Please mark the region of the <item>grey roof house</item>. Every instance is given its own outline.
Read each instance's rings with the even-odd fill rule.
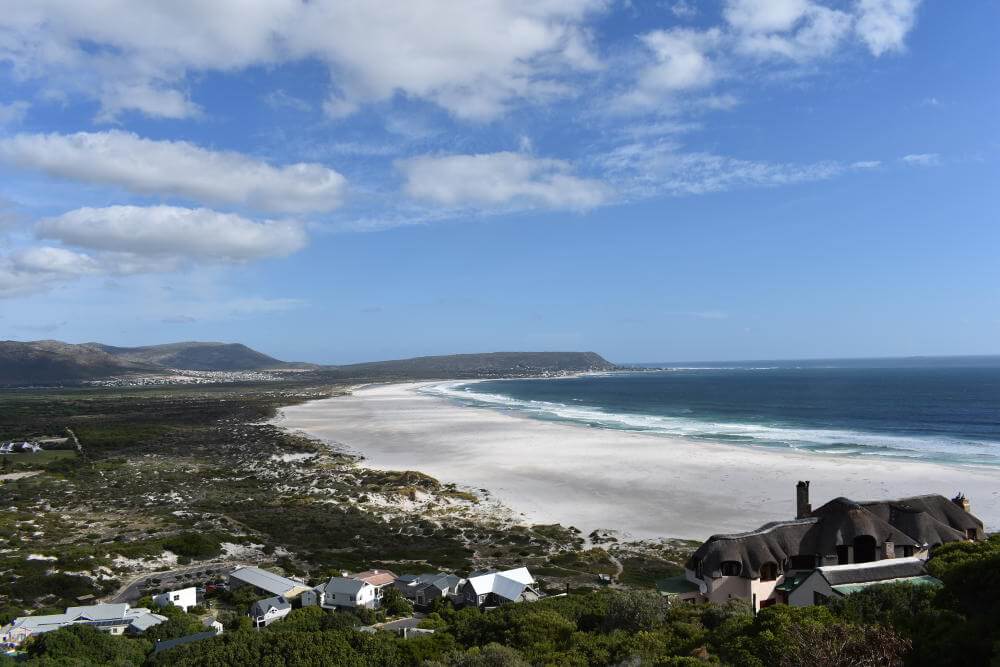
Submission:
[[[64,614],[41,615],[18,617],[0,630],[0,642],[16,646],[29,637],[76,624],[85,624],[115,635],[120,635],[125,633],[140,634],[151,627],[167,620],[165,616],[156,614],[145,608],[132,608],[126,603],[69,607]]]
[[[376,608],[379,604],[380,597],[377,588],[368,582],[348,577],[331,577],[329,581],[302,594],[302,606],[317,605],[328,609],[345,608]]]
[[[247,586],[251,586],[261,592],[283,597],[287,599],[293,599],[310,588],[305,583],[276,574],[272,572],[255,567],[240,567],[229,573],[229,584],[232,589]]]
[[[276,596],[256,601],[250,608],[249,615],[253,620],[256,627],[266,626],[287,616],[291,610],[291,605],[283,596]]]
[[[400,577],[395,582],[396,588],[407,598],[411,600],[418,606],[428,606],[436,599],[457,595],[461,586],[466,581],[454,574],[440,573],[426,573],[421,575],[407,574]]]
[[[808,606],[822,603],[831,598],[841,597],[862,590],[871,586],[893,583],[905,583],[913,585],[939,586],[942,582],[926,573],[924,560],[918,557],[889,559],[859,564],[825,566],[817,568],[797,582],[795,586],[790,588],[788,595],[788,604],[795,606]]]

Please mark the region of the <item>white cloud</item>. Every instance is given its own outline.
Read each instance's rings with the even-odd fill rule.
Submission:
[[[940,164],[940,155],[936,153],[925,153],[921,154],[909,154],[902,157],[901,160],[905,163],[912,166],[936,166]]]
[[[139,81],[131,83],[122,83],[114,82],[105,84],[100,93],[101,110],[96,119],[101,122],[113,122],[124,110],[136,110],[152,117],[174,119],[190,118],[199,115],[201,109],[190,100],[184,91],[158,86],[147,81]]]
[[[627,197],[639,198],[666,195],[697,195],[723,191],[744,187],[762,187],[786,185],[823,180],[842,174],[849,168],[839,162],[822,162],[801,164],[755,161],[704,152],[684,152],[676,142],[664,140],[657,142],[638,142],[622,146],[597,157],[596,162],[605,170],[611,183]]]
[[[904,46],[906,36],[913,27],[916,20],[916,12],[921,0],[859,0],[858,5],[859,16],[856,27],[857,34],[866,44],[872,53],[877,56],[889,51],[900,51]]]
[[[340,205],[346,180],[338,173],[319,164],[301,163],[277,167],[236,152],[211,151],[184,141],[153,141],[121,130],[95,133],[57,134],[23,134],[0,140],[0,158],[26,168],[37,169],[52,175],[85,182],[119,186],[136,193],[147,195],[174,195],[205,203],[240,204],[269,211],[286,212],[325,211]]]
[[[57,240],[66,245],[110,253],[120,253],[136,258],[137,268],[141,269],[142,258],[155,258],[228,262],[240,262],[271,257],[284,257],[306,246],[306,235],[301,225],[293,222],[271,221],[255,222],[234,214],[226,214],[204,209],[190,209],[166,206],[139,207],[133,206],[113,206],[105,208],[82,208],[38,222],[35,233],[41,238]]]
[[[708,95],[709,88],[744,78],[793,72],[824,59],[835,58],[860,41],[876,56],[903,48],[906,36],[913,27],[918,0],[858,0],[852,4],[815,0],[724,0],[720,24],[699,29],[678,28],[651,31],[639,36],[644,52],[640,56],[636,74],[627,92],[618,96],[612,107],[620,110],[677,113],[679,97],[693,98],[695,106],[705,106],[701,100],[730,100],[730,95]]]
[[[396,162],[406,179],[405,189],[410,196],[437,204],[456,207],[465,205],[495,207],[524,205],[554,208],[586,210],[604,203],[610,196],[610,190],[601,181],[573,176],[569,163],[560,160],[536,158],[525,154],[509,152],[469,155],[422,156]]]
[[[687,0],[678,0],[670,6],[671,13],[680,20],[687,20],[695,18],[699,14],[697,6]]]
[[[724,13],[727,22],[733,31],[734,48],[739,52],[761,58],[781,57],[796,61],[802,61],[832,54],[850,32],[854,18],[847,12],[829,8],[809,0],[729,0]]]
[[[98,11],[89,3],[38,0],[6,6],[0,16],[0,61],[10,62],[17,77],[45,79],[50,87],[95,96],[103,105],[101,118],[107,120],[130,108],[152,116],[178,118],[198,112],[183,90],[184,78],[192,72],[224,71],[312,58],[328,65],[334,90],[327,110],[335,114],[351,113],[364,103],[388,99],[398,93],[431,101],[462,117],[480,119],[496,117],[515,101],[538,99],[566,91],[559,83],[565,72],[589,68],[596,64],[583,23],[588,14],[604,8],[603,0],[482,0],[471,4],[439,0],[381,3],[360,0],[281,0],[251,4],[242,0],[180,1],[150,5],[129,0],[105,0]]]
[[[8,255],[0,255],[0,298],[6,298],[27,295],[45,291],[59,283],[93,275],[99,275],[103,270],[97,261],[88,255],[56,247],[43,246],[24,249]]]
[[[0,127],[7,125],[12,125],[20,122],[25,117],[30,106],[29,102],[23,101],[16,101],[9,103],[0,103]]]
[[[720,75],[710,53],[719,45],[721,34],[717,29],[702,31],[680,28],[649,32],[640,38],[643,44],[652,55],[652,63],[641,69],[634,88],[617,102],[617,106],[627,108],[643,108],[652,107],[660,103],[664,96],[680,91],[703,88],[712,84]]]

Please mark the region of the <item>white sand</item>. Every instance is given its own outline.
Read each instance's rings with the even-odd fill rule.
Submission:
[[[814,508],[838,495],[863,500],[932,493],[952,496],[960,490],[970,498],[972,509],[992,530],[1000,529],[1000,472],[988,468],[948,466],[919,462],[835,457],[801,452],[767,450],[547,422],[482,408],[467,407],[416,393],[421,383],[372,386],[355,391],[353,395],[320,400],[284,409],[277,422],[367,457],[366,465],[377,468],[419,470],[445,482],[485,489],[533,523],[559,523],[576,526],[586,534],[595,529],[612,529],[634,538],[676,537],[702,539],[713,533],[753,529],[764,522],[794,517],[795,481],[810,480]]]

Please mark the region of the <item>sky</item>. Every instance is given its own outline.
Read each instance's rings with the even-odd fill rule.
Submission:
[[[507,0],[378,2],[199,0],[9,0],[0,14],[0,338],[140,345],[186,340],[238,341],[282,359],[330,363],[495,350],[592,350],[620,362],[1000,353],[1000,5],[993,0]]]

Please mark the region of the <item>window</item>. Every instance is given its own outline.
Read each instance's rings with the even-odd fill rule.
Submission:
[[[824,605],[829,597],[818,592],[814,592],[813,597],[813,605]]]
[[[813,570],[816,566],[817,558],[815,554],[801,554],[790,557],[790,570]]]
[[[777,563],[771,562],[762,565],[760,569],[760,581],[773,581],[777,579],[778,571]]]
[[[977,538],[977,532],[975,528],[970,528],[966,530],[966,535],[967,539],[974,540]]]
[[[910,545],[902,545],[902,553],[903,557],[912,557],[914,553],[914,548]]]
[[[722,576],[740,576],[742,569],[742,564],[737,561],[724,561],[721,565],[721,572]]]

